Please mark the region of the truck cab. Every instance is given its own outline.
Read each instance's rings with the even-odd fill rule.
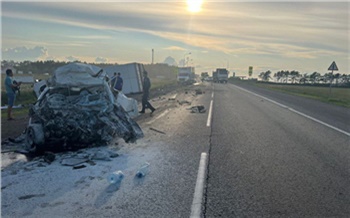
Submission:
[[[179,67],[178,70],[178,75],[177,79],[179,83],[184,84],[191,84],[195,82],[195,75],[194,68],[192,67]]]
[[[228,73],[229,73],[227,69],[223,68],[217,68],[216,71],[213,72],[213,81],[217,83],[227,83],[228,79]]]

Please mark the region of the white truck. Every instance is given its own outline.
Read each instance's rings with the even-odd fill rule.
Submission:
[[[194,67],[179,67],[178,70],[178,75],[177,79],[179,83],[190,84],[194,83],[195,81],[195,74]]]
[[[217,68],[216,71],[213,72],[213,78],[214,82],[219,83],[227,83],[228,79],[228,75],[229,73],[227,69],[223,68]]]

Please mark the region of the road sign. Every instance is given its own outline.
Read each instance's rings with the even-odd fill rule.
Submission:
[[[333,61],[329,68],[328,69],[328,70],[333,71],[338,71],[338,68],[335,62],[336,61]]]
[[[253,71],[253,66],[249,66],[249,75],[251,78]]]

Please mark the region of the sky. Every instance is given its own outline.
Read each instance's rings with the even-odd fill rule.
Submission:
[[[197,2],[200,0],[178,1],[156,1],[116,1],[98,2],[20,1],[1,1],[1,60],[22,61],[26,60],[85,61],[89,63],[116,63],[121,64],[133,62],[148,64],[152,63],[152,48],[154,63],[162,63],[167,59],[174,59],[178,66],[193,66],[198,74],[202,72],[211,72],[217,68],[225,68],[241,76],[247,76],[249,66],[253,66],[253,77],[268,70],[274,73],[281,70],[296,70],[303,74],[317,72],[323,74],[329,72],[328,68],[334,60],[339,70],[335,73],[349,74],[350,66],[349,48],[350,28],[349,20],[350,2],[322,2],[243,1],[209,1]],[[195,8],[193,1],[198,3]]]

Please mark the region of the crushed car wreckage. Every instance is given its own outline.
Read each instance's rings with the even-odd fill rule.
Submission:
[[[113,138],[118,137],[122,138],[127,142],[134,142],[138,139],[143,137],[143,132],[139,126],[125,111],[121,106],[117,104],[114,96],[109,87],[101,68],[91,65],[79,63],[72,63],[56,69],[53,76],[47,80],[45,89],[40,94],[37,101],[32,107],[29,112],[30,118],[26,133],[26,140],[27,150],[31,151],[46,150],[46,146],[51,145],[59,145],[73,147],[80,146],[84,147],[94,144],[101,144],[110,142]]]

